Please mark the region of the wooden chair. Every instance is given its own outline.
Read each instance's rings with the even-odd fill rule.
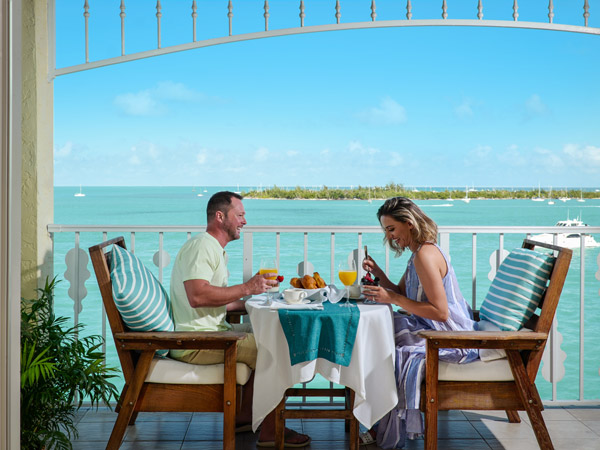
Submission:
[[[293,388],[287,389],[282,400],[276,408],[275,425],[275,448],[279,450],[284,450],[284,443],[285,419],[344,419],[345,423],[346,431],[349,431],[349,450],[358,450],[359,446],[359,423],[353,413],[355,394],[353,390],[347,387],[339,388]],[[344,398],[344,407],[335,409],[326,408],[294,409],[290,409],[286,408],[286,401],[287,397],[340,397]]]
[[[426,379],[422,391],[421,408],[425,413],[425,449],[437,449],[437,412],[441,410],[505,410],[511,423],[521,422],[517,411],[526,411],[537,440],[541,449],[553,449],[552,443],[542,415],[543,405],[535,385],[535,380],[568,270],[572,254],[572,250],[541,243],[525,239],[522,248],[531,249],[541,247],[558,252],[556,260],[544,296],[539,307],[541,311],[533,316],[525,326],[534,332],[509,332],[505,331],[495,332],[485,331],[457,332],[425,331],[418,333],[426,339]],[[443,381],[438,378],[440,366],[449,363],[439,362],[438,353],[439,348],[460,348],[505,349],[513,381],[476,381],[466,375],[466,381]],[[467,369],[472,364],[463,364],[463,368]]]
[[[240,384],[236,384],[236,369],[237,341],[245,337],[245,333],[233,332],[134,332],[128,330],[114,303],[108,259],[111,253],[104,253],[104,249],[113,245],[125,246],[123,237],[118,237],[89,248],[91,258],[120,361],[125,381],[116,410],[118,416],[106,448],[111,449],[119,449],[128,424],[133,425],[139,412],[223,412],[223,449],[235,449],[235,418],[240,406]],[[175,349],[223,349],[225,354],[223,374],[223,382],[219,384],[188,384],[147,382],[157,349]],[[169,363],[189,366],[190,370],[195,370],[199,367],[170,359]]]

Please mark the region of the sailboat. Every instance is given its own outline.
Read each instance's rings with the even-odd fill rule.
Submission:
[[[552,187],[550,187],[550,191],[549,196],[548,205],[554,205],[555,203],[552,197]]]
[[[585,202],[585,199],[583,199],[583,192],[584,191],[580,190],[580,198],[576,200],[579,202]]]
[[[465,196],[462,200],[463,202],[468,203],[470,202],[470,198],[468,197],[468,193],[469,191],[468,186],[466,186],[465,191]]]
[[[544,198],[541,197],[541,193],[540,184],[538,184],[538,193],[537,197],[532,197],[531,201],[537,201],[539,202],[544,201]]]
[[[85,195],[82,191],[82,187],[80,184],[80,188],[79,192],[74,194],[74,197],[85,197]]]

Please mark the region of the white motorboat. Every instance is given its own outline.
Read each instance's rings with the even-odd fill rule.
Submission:
[[[572,249],[580,248],[581,242],[581,234],[578,232],[570,232],[561,233],[556,233],[556,245]],[[589,226],[584,223],[578,218],[574,219],[570,219],[559,221],[554,225],[558,227],[584,227]],[[544,234],[535,235],[531,237],[532,240],[550,244],[554,244],[554,233],[542,233]],[[593,236],[589,235],[585,235],[584,240],[584,247],[600,247],[600,243],[596,242]]]

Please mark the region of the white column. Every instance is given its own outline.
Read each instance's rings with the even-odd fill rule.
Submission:
[[[0,55],[0,130],[0,280],[0,450],[20,448],[20,303],[21,293],[20,248],[21,236],[20,228],[21,206],[21,42],[22,37],[21,16],[21,3],[17,1],[0,3]]]
[[[22,86],[22,191],[21,206],[22,296],[26,298],[35,298],[37,288],[43,286],[46,276],[53,277],[52,244],[46,225],[53,223],[53,81],[49,79],[47,1],[22,0],[23,17],[22,66],[23,75]]]

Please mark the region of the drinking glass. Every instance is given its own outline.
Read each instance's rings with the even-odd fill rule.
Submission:
[[[352,307],[356,306],[349,302],[349,287],[354,284],[357,278],[357,272],[356,265],[354,259],[348,261],[340,262],[338,266],[338,274],[340,281],[344,284],[346,292],[346,302],[339,306],[346,307]]]
[[[270,257],[261,258],[259,274],[274,273],[275,275],[266,279],[275,280],[278,274],[278,270],[276,258]],[[274,297],[274,294],[279,292],[279,286],[277,285],[266,291],[267,298],[266,303],[271,304]]]

